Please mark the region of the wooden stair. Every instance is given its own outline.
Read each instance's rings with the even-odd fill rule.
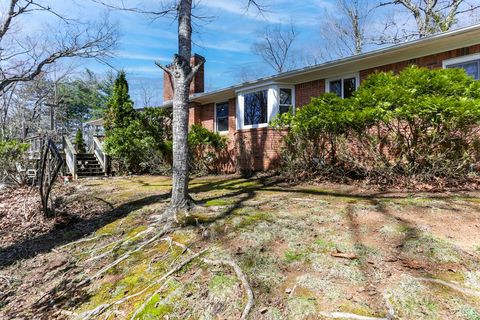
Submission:
[[[76,155],[77,167],[77,177],[80,178],[91,177],[102,176],[106,175],[101,165],[97,159],[94,154],[86,153],[80,153]]]

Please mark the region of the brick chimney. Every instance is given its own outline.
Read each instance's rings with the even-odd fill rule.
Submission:
[[[199,93],[204,92],[204,65],[202,65],[200,69],[199,69],[190,86],[190,94]],[[173,85],[171,77],[168,73],[164,72],[163,91],[163,101],[168,101],[173,99]],[[190,63],[192,67],[200,62],[204,58],[198,54],[194,54],[191,58]]]

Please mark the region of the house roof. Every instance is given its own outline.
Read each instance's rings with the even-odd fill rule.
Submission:
[[[480,43],[480,23],[472,26],[467,27],[434,35],[420,39],[403,43],[357,55],[311,66],[282,73],[238,84],[209,92],[194,94],[190,96],[190,101],[202,104],[217,102],[235,97],[236,93],[254,87],[259,87],[273,83],[293,85],[315,80],[328,78],[351,73],[355,73],[367,69],[398,62],[465,47]],[[172,101],[165,101],[161,107],[172,107]]]

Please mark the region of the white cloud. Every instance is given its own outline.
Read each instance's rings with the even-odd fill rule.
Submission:
[[[139,74],[144,75],[148,74],[149,75],[158,75],[158,77],[163,77],[163,71],[158,67],[152,65],[151,67],[147,66],[127,67],[125,69],[126,73],[129,74],[134,74],[138,75]]]
[[[244,53],[249,51],[250,49],[249,45],[243,41],[239,40],[232,39],[230,40],[220,40],[217,42],[203,42],[198,44],[199,47],[204,48],[223,51],[238,52]]]
[[[284,0],[278,1],[273,4],[267,4],[265,12],[259,13],[256,8],[251,8],[247,10],[246,4],[248,0],[209,0],[201,3],[201,5],[212,9],[216,9],[222,12],[227,12],[238,15],[242,15],[248,18],[261,22],[283,24],[290,24],[292,20],[297,25],[310,25],[317,22],[319,20],[320,12],[323,10],[330,10],[334,9],[332,3],[326,0],[317,0],[313,1],[297,2],[293,11],[280,11],[285,7],[291,7],[293,3],[289,0]]]
[[[153,55],[154,54],[144,54],[135,52],[125,51],[119,51],[117,55],[118,57],[131,60],[136,60],[151,61],[153,62],[159,60],[163,61],[171,59],[170,57]]]

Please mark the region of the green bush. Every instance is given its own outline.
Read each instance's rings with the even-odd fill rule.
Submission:
[[[162,174],[170,170],[171,162],[171,114],[168,110],[157,108],[146,108],[142,112],[138,112],[126,127],[117,127],[109,131],[105,141],[107,153],[115,160],[115,169],[121,173],[137,173]]]
[[[283,159],[283,169],[293,176],[316,176],[320,174],[335,175],[350,178],[366,178],[388,183],[395,182],[400,175],[416,181],[432,182],[439,178],[455,179],[467,177],[473,167],[479,160],[479,136],[477,132],[480,121],[480,82],[466,75],[463,70],[453,69],[431,70],[424,68],[408,67],[397,75],[390,72],[373,74],[364,82],[351,98],[343,100],[329,94],[313,99],[311,103],[302,108],[294,115],[284,115],[274,122],[279,128],[289,127]]]
[[[108,104],[105,121],[106,136],[105,141],[105,151],[112,157],[113,163],[113,170],[122,173],[148,173],[155,174],[164,173],[169,170],[171,163],[171,142],[172,138],[171,121],[171,111],[159,108],[146,108],[140,112],[136,112],[131,101],[128,90],[128,84],[126,78],[125,73],[121,72],[116,79],[112,96]]]
[[[351,108],[351,104],[333,94],[326,94],[320,97],[315,98],[306,106],[298,110],[296,114],[286,113],[277,118],[273,123],[274,127],[281,129],[289,127],[289,134],[285,137],[287,149],[283,154],[284,159],[283,163],[286,170],[295,175],[297,171],[312,172],[324,167],[326,161],[336,162],[337,158],[337,151],[340,140],[349,130],[353,122],[354,113]]]
[[[76,149],[78,153],[86,153],[85,145],[83,137],[83,134],[81,129],[77,129],[74,142]]]
[[[29,147],[29,145],[16,140],[0,140],[0,181],[14,182],[21,183],[24,177],[21,177],[17,169],[18,169],[17,165],[25,163],[25,154]]]
[[[214,173],[218,172],[218,167],[221,156],[226,147],[226,138],[205,128],[200,125],[192,125],[190,129],[188,138],[190,153],[190,164],[192,171],[199,173]]]

